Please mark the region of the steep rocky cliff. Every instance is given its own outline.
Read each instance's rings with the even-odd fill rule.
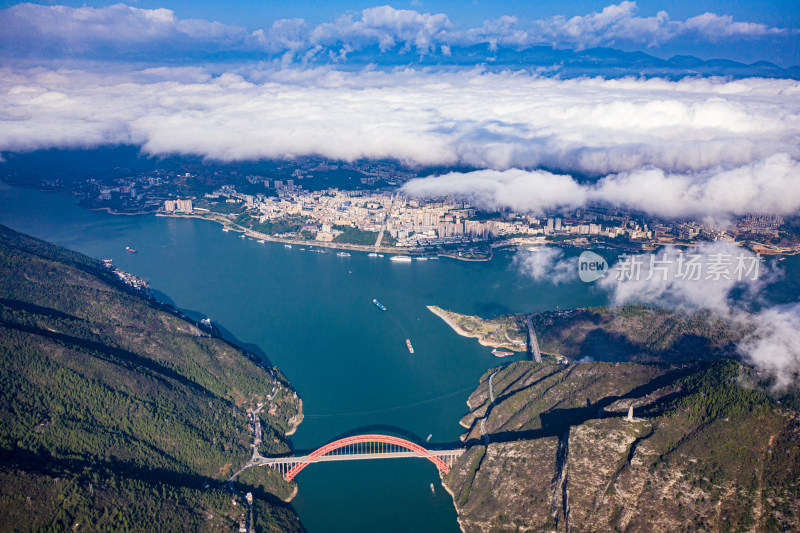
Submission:
[[[731,359],[713,362],[672,364],[600,363],[554,365],[519,362],[487,373],[468,401],[471,412],[460,421],[468,430],[464,437],[468,449],[443,481],[453,496],[463,531],[797,531],[800,527],[800,425],[797,412],[777,403],[762,391],[762,379],[749,368]],[[633,419],[628,420],[629,408],[633,407]]]

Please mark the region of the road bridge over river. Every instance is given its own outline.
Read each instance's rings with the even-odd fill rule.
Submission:
[[[534,330],[532,322],[532,318],[531,314],[526,316],[526,321],[528,333],[528,337],[527,350],[529,354],[531,354],[533,360],[537,362],[542,362],[541,353],[535,331]]]
[[[304,468],[316,462],[409,458],[423,458],[432,462],[444,474],[448,473],[456,458],[465,452],[463,448],[439,450],[430,450],[408,440],[393,436],[376,434],[366,434],[343,438],[327,444],[307,455],[282,457],[264,457],[256,454],[245,467],[234,475],[231,480],[246,468],[266,466],[278,469],[286,480],[290,481]]]

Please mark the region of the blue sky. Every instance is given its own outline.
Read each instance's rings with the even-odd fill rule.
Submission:
[[[322,2],[310,0],[234,0],[223,2],[212,0],[140,0],[126,3],[137,7],[151,9],[162,7],[172,9],[180,18],[203,18],[253,28],[265,25],[279,18],[303,18],[312,23],[329,21],[348,11],[360,11],[366,8],[387,4],[399,9],[405,9],[434,13],[446,13],[455,24],[478,25],[485,20],[502,15],[512,15],[524,19],[534,19],[559,15],[569,17],[601,10],[613,2],[592,0],[532,1],[519,0],[473,1],[454,0],[381,2],[377,1],[348,1]],[[674,18],[684,19],[707,12],[732,15],[735,20],[756,22],[793,28],[800,27],[800,10],[796,1],[774,0],[685,0],[668,2],[647,0],[638,0],[640,16],[651,16],[664,9]],[[57,2],[39,1],[30,2],[45,5],[59,4],[75,7],[87,6],[100,7],[121,3],[113,0],[64,0]],[[1,0],[0,7],[8,7],[22,2]]]
[[[800,63],[800,10],[788,2],[722,2],[715,0],[663,4],[647,0],[548,2],[457,2],[453,0],[399,2],[387,5],[356,1],[317,4],[306,0],[287,2],[247,0],[233,2],[142,0],[127,4],[97,1],[81,2],[66,0],[62,3],[18,4],[0,1],[0,56],[51,59],[67,57],[102,60],[126,58],[162,60],[166,51],[196,59],[246,54],[279,57],[289,53],[295,61],[322,60],[343,64],[352,52],[380,46],[381,54],[374,59],[379,62],[398,52],[448,56],[451,47],[481,45],[519,49],[540,45],[576,50],[598,47],[644,52],[665,59],[677,54],[710,59],[729,59],[749,63],[765,59],[784,67]]]
[[[335,160],[393,159],[420,166],[464,165],[477,171],[434,183],[442,194],[465,192],[502,205],[535,211],[592,200],[659,214],[726,218],[750,212],[790,214],[800,211],[800,70],[786,68],[800,63],[796,4],[702,1],[661,4],[649,1],[561,2],[456,2],[375,4],[355,1],[334,3],[246,1],[233,3],[141,0],[135,3],[85,2],[14,4],[0,1],[0,154],[48,148],[136,145],[147,155],[183,154],[234,161],[317,155]],[[682,59],[673,62],[593,48],[612,48],[669,58],[676,53],[749,62],[768,60],[784,69]],[[602,178],[596,187],[584,188],[572,180],[572,174]]]

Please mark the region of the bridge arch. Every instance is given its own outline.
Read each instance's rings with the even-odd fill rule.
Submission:
[[[416,453],[420,457],[427,459],[433,463],[445,474],[449,473],[450,467],[439,457],[434,455],[422,446],[402,438],[392,436],[376,434],[364,434],[343,438],[327,444],[319,448],[307,456],[305,461],[296,463],[283,477],[288,481],[292,481],[295,476],[308,465],[313,463],[323,456],[345,447],[363,443],[374,443],[394,445]]]

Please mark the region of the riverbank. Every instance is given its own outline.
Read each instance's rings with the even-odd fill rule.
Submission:
[[[436,306],[426,306],[431,312],[440,318],[459,335],[468,338],[477,338],[480,345],[492,348],[502,348],[510,350],[514,352],[522,352],[526,351],[526,346],[515,344],[513,340],[509,338],[504,325],[491,321],[484,320],[477,317],[466,317],[447,311]],[[456,321],[455,316],[467,318],[471,320],[479,322],[480,328],[469,331]],[[506,337],[507,341],[500,341],[491,339],[489,335],[499,334],[502,327],[502,334]]]
[[[243,234],[254,239],[295,245],[314,246],[335,249],[401,255],[411,255],[410,250],[401,248],[389,247],[377,247],[369,245],[362,245],[311,240],[304,240],[273,236],[254,231],[234,224],[224,216],[220,215],[215,216],[214,214],[204,215],[188,213],[172,213],[168,214],[159,212],[155,214],[157,217],[178,218],[192,218],[211,221],[218,223],[228,230]]]

